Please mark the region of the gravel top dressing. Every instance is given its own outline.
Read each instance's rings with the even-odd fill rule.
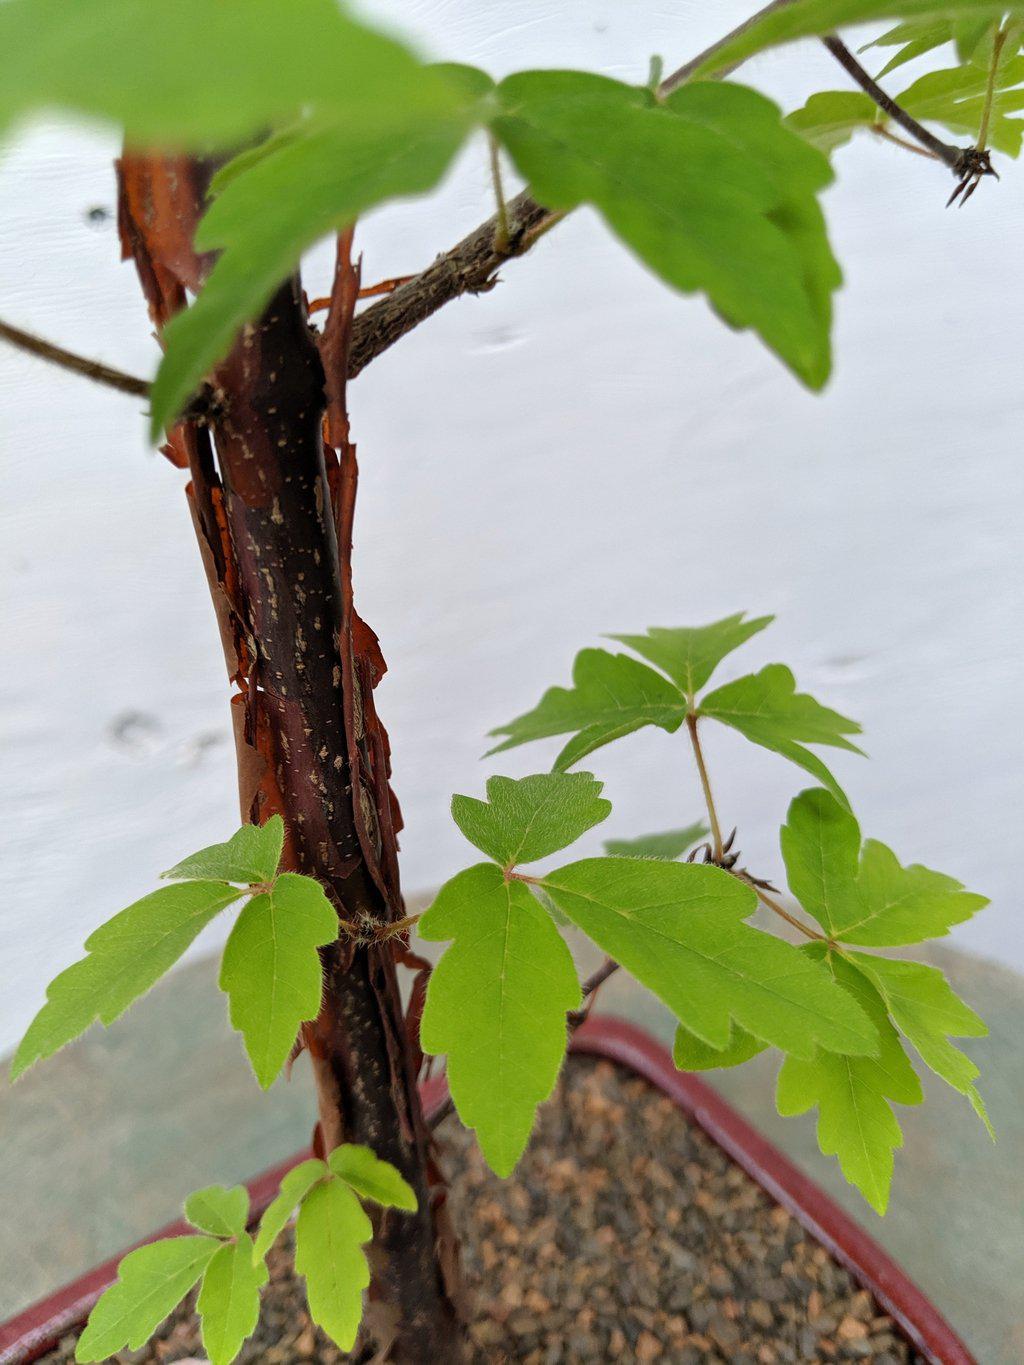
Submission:
[[[921,1361],[867,1292],[659,1091],[611,1063],[570,1058],[553,1101],[543,1108],[534,1140],[512,1179],[502,1182],[486,1170],[472,1136],[447,1119],[439,1132],[466,1277],[476,1310],[471,1332],[477,1362],[513,1361],[541,1365],[563,1362],[659,1361],[682,1365],[721,1361],[734,1365],[867,1360],[882,1365]],[[290,1249],[284,1238],[270,1260],[271,1276],[257,1333],[244,1347],[238,1361],[276,1365],[341,1362],[345,1357],[308,1322],[301,1285],[290,1271]],[[190,1303],[165,1324],[160,1341],[115,1358],[120,1362],[179,1362],[204,1357]],[[73,1360],[74,1337],[44,1359],[52,1365]]]

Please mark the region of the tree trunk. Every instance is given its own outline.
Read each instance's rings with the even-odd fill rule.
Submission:
[[[402,1172],[418,1194],[418,1213],[380,1213],[370,1254],[373,1276],[361,1353],[401,1362],[461,1358],[462,1330],[454,1299],[458,1265],[444,1199],[416,1089],[417,1054],[403,1017],[395,969],[405,941],[380,932],[404,914],[398,885],[395,833],[400,819],[390,791],[387,738],[373,708],[372,688],[385,668],[375,638],[354,613],[351,590],[351,523],[357,469],[344,414],[343,360],[357,289],[346,251],[340,252],[335,305],[324,339],[330,407],[328,446],[324,440],[325,374],[297,277],[284,284],[259,320],[247,328],[213,379],[216,412],[207,425],[183,424],[171,433],[165,454],[192,474],[188,492],[232,681],[239,687],[232,701],[243,819],[260,821],[279,811],[287,824],[286,859],[323,883],[339,912],[344,932],[323,954],[325,990],[320,1016],[302,1034],[316,1078],[319,1115],[314,1145],[323,1152],[346,1140],[365,1143]],[[124,254],[134,259],[156,324],[161,328],[201,284],[210,262],[194,254],[191,237],[203,203],[208,171],[202,164],[180,158],[126,157],[120,165],[120,222]]]

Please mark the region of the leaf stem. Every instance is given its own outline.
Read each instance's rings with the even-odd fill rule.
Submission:
[[[1005,29],[1001,25],[994,36],[993,47],[976,147],[980,151],[986,148],[992,111],[994,104],[995,89],[1001,55],[1007,36]]]
[[[494,248],[497,253],[504,254],[509,250],[510,242],[509,217],[504,193],[500,160],[500,149],[496,136],[489,130],[487,134],[489,153],[491,179],[496,201],[496,227],[494,235]]]
[[[716,863],[720,863],[723,857],[723,843],[720,826],[713,798],[708,774],[698,733],[698,717],[691,711],[685,718],[703,791],[711,829],[713,844],[713,858]]]
[[[740,879],[745,881],[752,886],[762,904],[809,939],[828,942],[827,937],[804,923],[788,911],[777,901],[761,888],[741,875]]]
[[[935,153],[923,147],[917,145],[896,135],[880,124],[871,124],[871,132],[883,139],[912,153],[929,159],[940,160]]]

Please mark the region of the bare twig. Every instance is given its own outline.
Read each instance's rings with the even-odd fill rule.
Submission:
[[[141,398],[149,398],[150,382],[133,376],[97,361],[80,356],[10,324],[0,321],[0,337],[13,346],[71,372],[76,373],[106,387]]]

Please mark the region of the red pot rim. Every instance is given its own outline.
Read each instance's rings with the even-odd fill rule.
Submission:
[[[935,1307],[876,1241],[705,1082],[675,1068],[670,1053],[647,1033],[627,1021],[609,1016],[591,1016],[574,1034],[570,1051],[611,1060],[626,1066],[660,1090],[684,1112],[872,1294],[920,1353],[935,1365],[978,1365],[974,1357]],[[0,1365],[29,1365],[55,1347],[64,1335],[82,1325],[99,1296],[115,1279],[122,1252],[0,1326]],[[248,1182],[252,1219],[258,1218],[277,1192],[282,1175],[310,1154],[304,1150]],[[420,1086],[424,1106],[429,1115],[447,1098],[444,1075],[436,1075]],[[163,1228],[134,1245],[192,1231],[180,1220]]]

